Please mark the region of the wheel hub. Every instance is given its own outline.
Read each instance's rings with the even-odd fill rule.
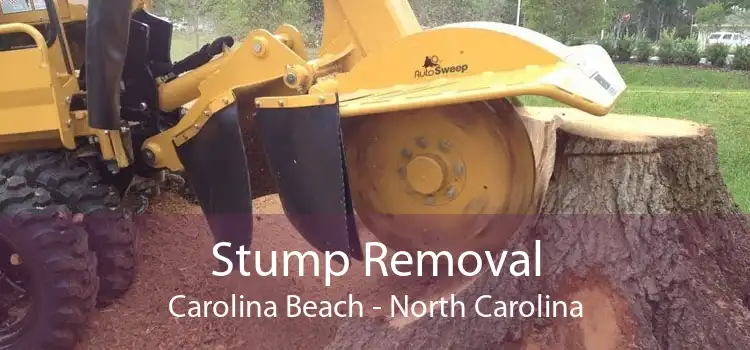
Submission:
[[[445,179],[445,174],[439,160],[429,156],[417,156],[406,164],[406,179],[411,189],[420,194],[425,195],[431,195],[440,190],[443,186]]]
[[[495,106],[482,103],[474,103],[393,113],[354,120],[345,127],[344,134],[350,184],[356,211],[364,224],[382,241],[393,249],[404,250],[446,250],[483,249],[502,245],[518,226],[516,222],[500,222],[511,216],[525,213],[531,200],[535,178],[534,157],[526,130],[512,106],[499,112]],[[499,221],[498,215],[506,215]]]
[[[416,204],[428,206],[444,205],[455,199],[464,187],[465,177],[465,164],[459,149],[447,139],[436,136],[418,136],[414,141],[404,145],[399,155],[395,158],[400,178],[404,181],[404,195],[414,200]]]

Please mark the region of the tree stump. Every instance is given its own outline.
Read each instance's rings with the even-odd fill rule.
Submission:
[[[533,252],[536,240],[540,242],[541,277],[512,277],[506,270],[497,277],[486,270],[463,290],[450,292],[466,305],[466,317],[424,317],[406,320],[377,317],[349,320],[340,327],[330,349],[371,348],[578,349],[750,349],[750,238],[746,219],[731,198],[718,168],[715,138],[710,127],[677,120],[615,115],[596,118],[573,109],[531,109],[548,118],[529,119],[526,126],[534,140],[541,170],[547,169],[549,182],[542,181],[543,202],[534,228],[516,234],[507,250]],[[482,295],[490,295],[492,301],[539,303],[543,304],[528,317],[529,305],[503,317],[480,317],[474,310],[475,301]],[[562,317],[562,309],[554,301],[565,301],[569,317]],[[483,299],[483,313],[494,310],[489,299]],[[576,301],[581,303],[581,317],[571,314]]]

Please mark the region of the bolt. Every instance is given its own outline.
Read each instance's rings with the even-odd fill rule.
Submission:
[[[119,172],[119,168],[116,164],[112,163],[109,163],[107,166],[108,170],[113,174],[118,174]]]
[[[318,99],[318,100],[320,104],[324,104],[326,102],[326,98],[324,96],[320,96]]]
[[[407,159],[411,159],[412,155],[413,155],[411,151],[411,150],[404,148],[401,153],[403,157]]]
[[[450,151],[450,142],[446,140],[441,140],[439,143],[439,147],[442,151],[447,153],[448,152]]]
[[[279,100],[278,102],[278,106],[282,107],[284,106],[284,102],[283,100]]]
[[[103,134],[104,133],[106,135],[110,134],[109,133],[109,130],[104,130]]]
[[[454,173],[458,176],[462,176],[464,172],[464,167],[463,163],[459,162],[454,165]]]
[[[69,129],[72,125],[72,120],[70,119],[68,119],[66,123],[66,125]]]
[[[261,43],[255,43],[253,47],[253,51],[257,54],[260,54],[263,48],[263,47]]]
[[[456,197],[456,193],[457,191],[455,187],[451,186],[447,189],[446,193],[446,197],[449,199],[453,199]]]
[[[427,146],[427,142],[426,138],[422,137],[420,137],[416,139],[416,144],[421,148],[426,148]]]
[[[434,205],[435,203],[435,198],[432,196],[427,196],[424,201],[425,205]]]
[[[224,98],[223,100],[222,98],[222,102],[225,104],[223,105],[228,105],[230,102],[228,98]]]
[[[10,263],[15,266],[21,265],[22,262],[20,257],[19,255],[14,253],[10,257]]]
[[[196,123],[193,127],[197,130],[198,129],[200,129],[200,125]]]
[[[296,83],[297,82],[297,78],[296,74],[292,73],[288,73],[285,79],[288,84],[292,85]]]
[[[146,163],[151,166],[155,164],[156,158],[154,152],[149,149],[147,149],[143,152],[143,156]]]
[[[207,110],[204,110],[203,114],[205,115],[203,116],[209,117],[211,115],[211,111],[209,109],[205,109]]]

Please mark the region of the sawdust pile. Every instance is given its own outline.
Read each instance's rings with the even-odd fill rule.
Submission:
[[[92,315],[82,349],[243,349],[322,348],[332,340],[339,324],[347,319],[340,318],[284,318],[287,294],[298,294],[302,300],[331,301],[345,300],[350,292],[367,306],[384,303],[389,295],[395,292],[407,292],[417,297],[441,292],[433,289],[437,284],[435,278],[411,277],[364,277],[364,265],[355,263],[350,267],[345,279],[339,279],[330,287],[325,287],[324,278],[311,276],[300,277],[294,272],[292,277],[241,277],[235,280],[211,276],[211,271],[217,266],[212,254],[213,241],[199,207],[170,192],[164,192],[146,212],[137,218],[140,231],[140,245],[139,274],[136,282],[127,295],[117,303]],[[212,301],[223,300],[229,302],[233,293],[244,296],[245,300],[274,300],[278,306],[278,318],[173,318],[169,310],[170,299],[176,295],[186,295],[188,300]],[[252,251],[258,250],[265,258],[270,251],[294,250],[304,252],[314,250],[296,232],[283,216],[277,196],[258,198],[254,203],[256,224]],[[440,282],[441,288],[454,288],[464,282],[455,279],[454,283]],[[381,316],[365,306],[366,316]],[[374,239],[369,233],[363,232],[364,240]],[[280,272],[282,259],[278,259]]]

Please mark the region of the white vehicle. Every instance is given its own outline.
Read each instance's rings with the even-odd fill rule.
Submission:
[[[710,34],[708,41],[708,45],[715,44],[723,44],[732,47],[738,46],[742,46],[750,44],[750,39],[741,33],[731,32],[715,32]]]

